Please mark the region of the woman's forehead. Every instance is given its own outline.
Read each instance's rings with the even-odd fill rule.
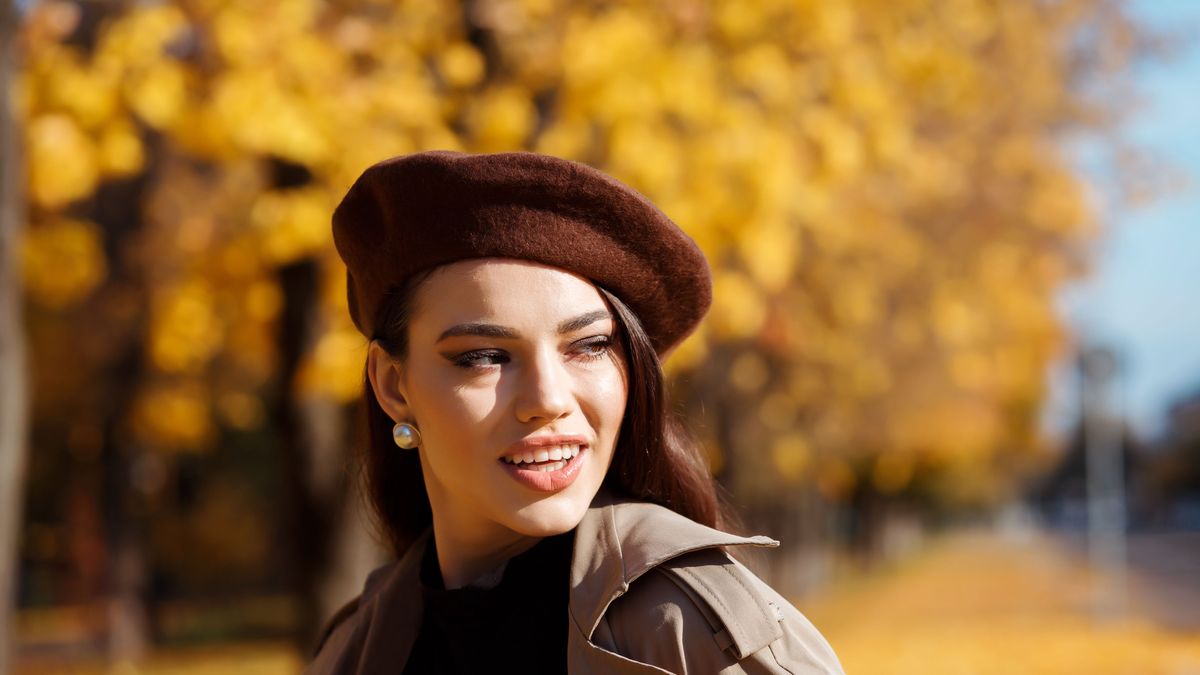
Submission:
[[[597,288],[589,280],[567,270],[528,261],[503,258],[481,258],[456,262],[441,267],[428,277],[418,290],[414,323],[439,323],[489,320],[498,322],[510,321],[532,326],[555,327],[582,314],[608,310],[607,304]]]

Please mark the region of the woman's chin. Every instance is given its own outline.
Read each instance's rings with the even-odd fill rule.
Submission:
[[[527,536],[544,537],[557,535],[569,531],[578,525],[590,504],[591,499],[579,494],[566,494],[572,490],[544,498],[519,509],[511,515],[509,526],[515,531]]]

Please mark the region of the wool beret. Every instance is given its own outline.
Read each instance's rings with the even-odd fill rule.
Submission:
[[[636,313],[658,354],[664,355],[694,330],[712,303],[712,275],[704,255],[694,241],[644,196],[608,175],[586,164],[529,151],[477,154],[438,150],[393,157],[368,167],[355,181],[334,211],[332,221],[334,244],[347,269],[349,311],[358,330],[371,339],[380,308],[389,291],[423,270],[461,260],[485,257],[524,259],[574,272],[613,293]]]

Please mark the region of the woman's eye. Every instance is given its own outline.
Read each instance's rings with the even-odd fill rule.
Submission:
[[[507,361],[507,356],[502,352],[484,350],[486,351],[479,351],[469,352],[460,356],[454,360],[454,365],[464,368],[479,368]]]
[[[612,346],[612,342],[610,338],[606,336],[603,336],[579,343],[583,359],[589,361],[601,359],[607,356]]]

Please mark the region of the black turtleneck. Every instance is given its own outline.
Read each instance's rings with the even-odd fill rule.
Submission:
[[[565,673],[568,623],[569,573],[574,537],[572,531],[546,538],[507,562],[500,582],[493,588],[464,587],[446,590],[437,559],[435,540],[430,536],[421,562],[420,583],[424,609],[420,631],[403,671],[404,675],[476,674],[488,672]]]

